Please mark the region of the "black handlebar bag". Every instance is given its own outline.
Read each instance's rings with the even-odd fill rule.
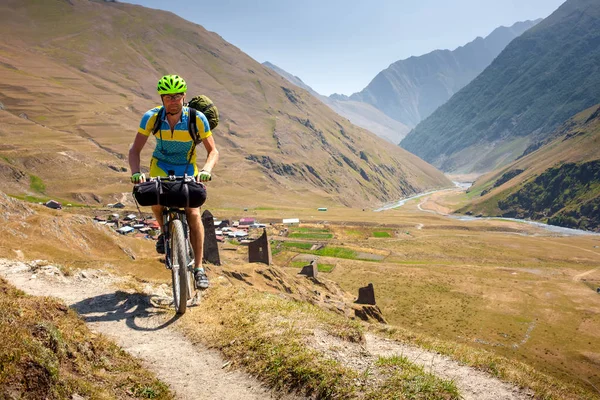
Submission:
[[[137,202],[142,206],[148,206],[159,205],[168,207],[191,208],[197,208],[205,203],[207,195],[206,190],[204,185],[191,180],[186,181],[182,180],[173,181],[156,179],[158,180],[145,182],[134,186],[133,194]]]

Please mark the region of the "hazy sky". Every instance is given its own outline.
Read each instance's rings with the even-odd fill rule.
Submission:
[[[268,61],[299,77],[320,94],[328,95],[335,92],[349,95],[363,89],[377,74],[395,61],[424,54],[436,49],[452,49],[465,44],[479,36],[486,36],[499,26],[509,26],[518,21],[547,17],[566,0],[303,0],[228,0],[206,1],[178,0],[122,0],[122,1],[170,11],[217,33],[259,62]]]

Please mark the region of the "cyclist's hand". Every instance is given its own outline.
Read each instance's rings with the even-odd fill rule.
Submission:
[[[199,182],[206,182],[211,180],[211,173],[207,171],[203,170],[199,173],[197,178]]]
[[[142,173],[141,173],[137,172],[139,173],[134,173],[131,177],[131,182],[135,184],[138,184],[146,181],[145,175]]]

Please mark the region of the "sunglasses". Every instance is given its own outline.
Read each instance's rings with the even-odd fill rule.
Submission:
[[[176,94],[174,95],[163,95],[163,99],[167,100],[168,101],[177,101],[181,100],[184,96],[184,94]]]

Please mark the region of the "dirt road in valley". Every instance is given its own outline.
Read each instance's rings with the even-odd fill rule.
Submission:
[[[600,269],[598,268],[594,268],[596,269],[589,270],[587,271],[576,275],[572,278],[575,283],[585,276],[590,275]]]

